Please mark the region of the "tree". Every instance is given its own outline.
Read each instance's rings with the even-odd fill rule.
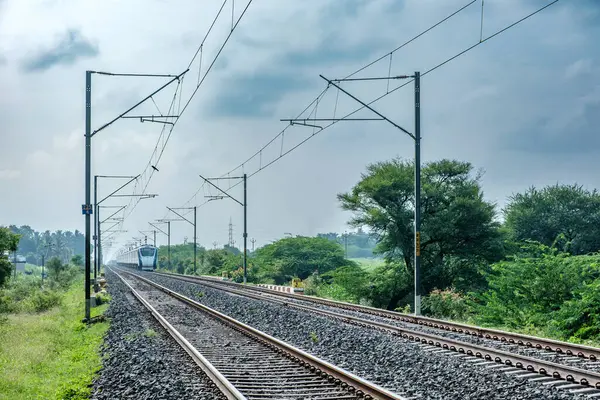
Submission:
[[[12,269],[12,265],[8,258],[8,252],[15,252],[17,251],[20,238],[20,235],[12,233],[10,229],[5,227],[0,227],[0,286],[4,284],[9,276]]]
[[[345,259],[342,247],[338,244],[322,237],[304,237],[298,236],[281,239],[256,250],[254,261],[262,270],[259,275],[263,274],[273,278],[278,285],[288,282],[294,277],[305,279],[317,269],[321,274],[345,265],[354,265],[351,261]]]
[[[455,285],[465,290],[486,284],[481,272],[489,262],[499,260],[502,256],[502,242],[498,224],[495,220],[495,205],[484,200],[479,181],[480,175],[472,176],[473,167],[470,163],[451,160],[441,160],[423,165],[421,171],[421,227],[422,293],[426,294],[435,288],[444,289]],[[387,307],[393,310],[402,299],[408,299],[413,290],[411,282],[414,275],[414,166],[412,161],[393,160],[367,165],[367,171],[350,192],[337,195],[343,209],[355,213],[349,224],[357,227],[366,226],[377,236],[378,242],[375,251],[385,256],[387,262],[400,272],[387,271],[397,282],[385,284],[386,288],[380,293],[387,296]]]
[[[324,281],[332,281],[336,285],[343,289],[343,294],[344,300],[349,300],[354,302],[358,302],[369,294],[369,274],[356,264],[342,266],[321,276]]]
[[[224,245],[223,249],[229,253],[235,255],[239,255],[243,253],[235,246],[230,246],[227,244],[225,245]]]
[[[9,230],[21,236],[17,252],[26,257],[27,262],[40,265],[43,255],[46,259],[49,256],[57,256],[66,262],[73,255],[84,255],[84,236],[77,230],[73,233],[69,231],[57,231],[53,233],[49,231],[42,233],[36,231],[26,225],[18,227],[14,225],[10,225]]]
[[[505,223],[510,236],[515,241],[533,240],[548,246],[553,246],[575,255],[591,253],[600,250],[600,196],[595,190],[590,192],[577,185],[560,185],[556,184],[539,190],[534,187],[529,188],[525,193],[519,193],[510,197],[510,201],[503,211],[505,216]]]
[[[49,276],[53,278],[57,282],[59,278],[61,274],[61,273],[67,269],[68,265],[62,263],[59,257],[54,256],[47,262],[46,266],[48,270]]]
[[[80,255],[74,255],[71,259],[71,263],[76,266],[82,266],[83,264],[83,257]]]
[[[184,243],[186,244],[172,245],[170,247],[171,263],[172,270],[176,270],[182,273],[186,270],[187,266],[191,264],[191,270],[193,270],[194,251],[194,247],[193,243]],[[159,267],[161,268],[168,269],[168,261],[169,247],[163,245],[158,248]],[[203,261],[206,250],[204,247],[197,245],[197,259],[198,271],[202,268]]]

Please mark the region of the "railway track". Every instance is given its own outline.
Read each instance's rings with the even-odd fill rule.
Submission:
[[[243,399],[258,400],[277,399],[352,400],[357,399],[406,400],[400,396],[378,386],[234,319],[134,273],[118,269],[112,269],[140,301],[155,317],[215,383],[228,399]]]
[[[540,381],[545,384],[556,385],[574,392],[600,398],[600,373],[564,363],[551,362],[540,358],[539,354],[530,355],[520,354],[470,343],[426,332],[413,330],[391,324],[387,321],[369,319],[359,316],[340,313],[336,310],[317,308],[305,303],[310,302],[329,305],[333,303],[342,305],[344,310],[356,311],[351,304],[319,299],[298,299],[297,295],[275,292],[270,290],[210,279],[169,274],[161,275],[203,285],[235,294],[261,300],[284,304],[291,307],[337,319],[350,324],[380,330],[425,345],[432,351],[462,356],[468,361],[493,369],[499,368],[508,374],[517,374],[533,381]],[[577,354],[576,359],[592,361],[596,359],[597,349],[554,341],[551,347],[545,339],[535,338],[524,340],[527,336],[515,334],[519,340],[504,338],[497,337],[496,341],[518,345],[520,339],[523,346],[536,350],[553,350],[560,357],[561,353],[567,357]],[[357,309],[367,308],[371,312],[367,315],[382,317],[373,313],[381,311],[386,315],[400,314],[357,305]],[[469,331],[468,336],[484,337],[498,331],[479,329],[479,333],[475,335]],[[440,329],[453,331],[448,326]],[[392,319],[405,322],[397,318]]]
[[[184,276],[200,282],[208,282],[264,294],[273,297],[285,298],[300,304],[305,303],[319,304],[330,307],[396,321],[479,338],[551,352],[566,356],[572,356],[580,360],[588,360],[592,363],[596,363],[600,369],[600,348],[526,335],[494,329],[490,329],[426,317],[407,314],[361,305],[303,295],[291,294],[254,286],[244,286],[235,282],[222,281],[216,278],[194,277]],[[167,273],[157,273],[166,276],[177,277],[182,275]]]

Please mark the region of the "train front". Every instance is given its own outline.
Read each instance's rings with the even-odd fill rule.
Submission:
[[[139,249],[138,253],[139,261],[139,269],[146,271],[152,271],[156,268],[157,256],[157,248],[152,246],[144,246]]]

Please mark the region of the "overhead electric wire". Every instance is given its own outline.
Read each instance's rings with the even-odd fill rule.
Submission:
[[[473,0],[468,3],[426,29],[416,35],[391,51],[371,62],[353,72],[345,77],[344,79],[351,77],[396,52],[415,40],[448,20],[476,2],[478,0]],[[243,162],[228,172],[228,174],[238,169],[247,163],[259,154],[284,133],[291,125],[288,125],[283,129],[267,143],[251,156],[249,157]],[[298,118],[306,112],[311,106],[316,104],[324,95],[329,88],[328,85],[313,101],[300,112],[296,118]]]
[[[174,93],[167,115],[169,116],[174,107],[177,97],[177,92],[179,89],[179,110],[178,115],[168,130],[168,133],[162,144],[160,152],[153,165],[153,159],[158,152],[158,148],[165,135],[167,128],[167,124],[163,125],[154,150],[146,167],[140,176],[140,181],[136,181],[133,194],[137,194],[138,185],[143,186],[140,195],[144,195],[155,171],[152,166],[156,167],[160,160],[176,125],[183,113],[190,103],[219,57],[232,35],[241,20],[254,0],[249,0],[242,12],[231,28],[228,34],[208,68],[203,75],[202,80],[198,82],[193,92],[181,110],[182,89],[184,77],[179,81]],[[213,20],[202,41],[188,65],[188,69],[193,63],[199,52],[202,52],[203,47],[223,9],[228,0],[224,0],[217,14]],[[123,211],[123,220],[120,225],[122,227],[124,221],[133,211],[142,199],[140,198],[130,200],[128,205]],[[150,171],[146,182],[139,183],[144,180],[144,176]],[[233,0],[232,1],[232,23],[233,21]],[[155,102],[155,106],[158,108]]]
[[[210,71],[214,65],[231,36],[249,7],[252,4],[253,0],[249,0],[249,1],[239,17],[233,26],[225,40],[217,53],[215,57],[209,66],[201,81],[197,85],[194,91],[185,105],[181,111],[179,117],[183,113],[188,106],[194,96]]]
[[[522,22],[545,9],[558,2],[560,0],[554,0],[554,1],[540,8],[517,21],[496,32],[490,36],[447,59],[422,73],[421,76],[422,77],[432,72],[446,64],[463,55],[476,47]],[[319,131],[308,137],[281,155],[247,177],[251,177],[280,159],[287,154],[299,147],[320,132],[339,122],[340,121],[333,121],[324,127]],[[376,98],[368,103],[366,104],[369,106],[388,96],[392,93],[406,86],[415,80],[411,79],[388,92]],[[340,119],[343,120],[364,109],[367,106],[361,106]]]
[[[561,0],[555,0],[550,3],[536,10],[487,37],[468,47],[458,53],[427,70],[421,74],[421,78],[470,51],[482,44],[508,30],[560,1]],[[255,171],[246,177],[250,178],[271,165],[302,145],[322,131],[366,108],[366,106],[361,106],[338,120],[333,121],[323,127],[318,131],[309,136],[263,166],[262,165]],[[264,150],[279,137],[282,135],[289,126],[284,129],[253,155],[237,166],[225,174],[221,175],[221,177],[232,173],[242,167],[254,158]],[[413,82],[415,79],[411,79],[367,103],[367,107],[371,105]],[[315,104],[319,97],[323,95],[327,89],[326,87],[321,93],[311,104]],[[227,192],[241,183],[239,181],[224,192]],[[363,67],[348,76],[349,77],[363,70],[366,67]],[[393,52],[393,50],[377,60],[380,61]],[[475,2],[471,2],[459,10],[460,11]],[[309,105],[300,115],[308,109]],[[396,49],[401,49],[401,45]],[[373,62],[367,65],[373,65]],[[206,202],[200,205],[201,206],[207,203]]]
[[[179,119],[188,106],[202,84],[205,80],[206,77],[216,62],[224,48],[227,43],[244,15],[247,11],[253,0],[249,0],[242,12],[238,18],[232,26],[232,27],[226,38],[204,74],[202,78],[197,85],[190,97],[185,104],[183,108],[179,110],[179,115],[176,119],[167,138],[168,142],[171,133]],[[218,13],[216,18],[215,18],[196,53],[192,59],[191,65],[194,59],[202,48],[204,42],[208,36],[213,27],[216,20],[222,11],[225,4],[228,0],[225,0],[220,9]],[[196,196],[200,189],[199,189],[193,197]]]
[[[289,124],[266,144],[243,162],[228,172],[219,176],[222,178],[245,166],[246,164],[257,156],[261,157],[260,167],[246,177],[250,178],[273,164],[305,143],[319,133],[340,121],[336,120],[323,127],[289,149],[263,166],[262,163],[262,152],[278,138],[283,135],[290,126]],[[489,36],[475,44],[467,48],[427,70],[420,75],[423,76],[428,74],[472,50],[481,44],[495,37],[558,2],[559,0],[554,1],[540,8]],[[392,54],[408,44],[415,39],[411,39],[392,51],[387,53],[374,62],[372,62],[347,76],[350,77],[362,71],[366,68]],[[411,79],[369,102],[365,105],[371,105],[415,81]],[[296,117],[298,118],[313,106],[313,113],[319,101],[329,89],[329,85]],[[421,33],[414,38],[416,38],[431,30],[433,27],[438,26],[442,23],[474,3],[474,0],[452,14]],[[340,118],[340,120],[346,119],[365,108],[365,106],[362,106]],[[227,189],[222,190],[227,193],[242,183],[242,179]],[[197,192],[184,204],[189,204],[204,187],[204,182]],[[196,206],[197,208],[205,205],[211,200],[206,200]]]
[[[200,44],[194,55],[190,61],[188,65],[188,68],[190,68],[198,54],[198,53],[202,51],[204,43],[205,43],[216,22],[222,11],[228,0],[224,0],[221,6],[212,23]]]
[[[355,75],[367,68],[398,51],[404,47],[433,29],[445,22],[479,0],[472,0],[449,15],[439,21],[405,42],[391,51],[355,71],[347,76],[345,79]],[[267,148],[280,137],[284,135],[287,129],[289,129],[291,125],[287,125],[276,135],[268,142],[257,151],[236,167],[219,177],[223,177],[241,168],[255,157],[258,156]],[[316,105],[319,101],[326,93],[329,88],[329,85],[299,113],[296,118],[298,118],[302,115],[314,105]],[[185,206],[194,198],[201,189],[198,190],[189,200],[184,203]],[[203,205],[207,203],[202,203]]]
[[[425,34],[445,22],[465,9],[473,4],[479,0],[473,0],[446,17],[430,27],[420,33],[384,55],[362,67],[345,77],[344,79],[350,78],[360,72],[373,65],[396,52]]]

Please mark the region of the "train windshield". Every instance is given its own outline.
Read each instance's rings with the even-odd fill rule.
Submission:
[[[153,256],[155,251],[154,248],[144,248],[140,249],[141,256]]]

